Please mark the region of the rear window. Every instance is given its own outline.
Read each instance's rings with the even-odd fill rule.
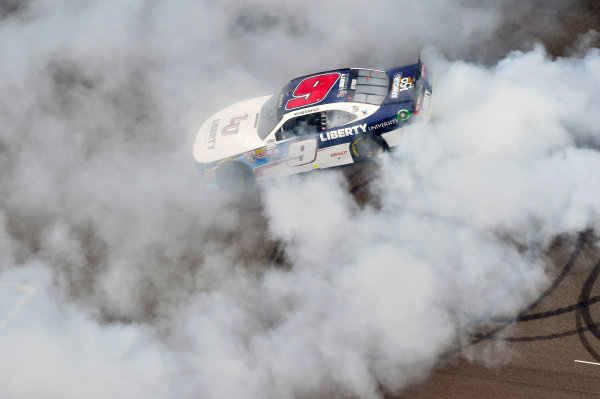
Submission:
[[[355,69],[352,74],[351,89],[355,90],[353,101],[376,105],[380,105],[384,101],[388,94],[389,88],[389,79],[385,71],[366,69]]]

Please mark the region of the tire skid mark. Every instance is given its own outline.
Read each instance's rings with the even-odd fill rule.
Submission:
[[[590,330],[590,326],[585,326],[577,325],[577,329],[562,332],[545,335],[530,336],[510,337],[496,337],[493,339],[497,341],[514,342],[529,342],[549,340],[568,337],[576,334],[580,334]],[[600,326],[600,323],[593,323],[596,327]]]
[[[549,288],[542,293],[531,305],[514,320],[496,318],[491,321],[504,323],[502,325],[486,333],[468,334],[473,339],[469,343],[446,353],[445,356],[456,353],[469,346],[477,344],[488,339],[507,342],[533,342],[564,338],[578,334],[580,342],[589,355],[596,360],[600,362],[600,354],[593,346],[585,332],[590,332],[596,340],[600,341],[600,323],[594,320],[591,313],[590,306],[600,302],[600,296],[591,296],[594,285],[600,276],[600,260],[590,272],[581,290],[577,303],[549,311],[532,314],[526,314],[541,302],[540,298],[544,299],[558,286],[575,263],[580,253],[589,231],[580,234],[577,245],[565,267]],[[540,320],[567,313],[575,311],[575,329],[566,331],[543,335],[499,337],[495,336],[511,324],[535,320]]]
[[[594,322],[589,306],[579,310],[576,314],[576,324],[579,330],[582,321],[584,322],[587,328],[594,336],[598,340],[600,340],[600,333],[599,324]],[[600,260],[589,275],[585,282],[580,294],[580,302],[589,301],[592,289],[600,274]],[[600,354],[594,349],[584,333],[585,331],[579,332],[579,339],[586,350],[595,360],[600,361]]]
[[[286,244],[282,240],[278,240],[275,245],[268,258],[268,268],[276,267],[280,267],[283,263],[285,259],[285,250]]]
[[[483,333],[462,333],[470,338],[470,342],[460,345],[440,355],[442,357],[447,357],[487,340],[511,342],[529,342],[542,341],[563,338],[579,334],[580,341],[588,353],[595,359],[600,361],[600,354],[591,345],[585,333],[589,331],[600,341],[600,323],[593,320],[589,307],[600,302],[600,295],[591,297],[592,288],[600,275],[600,261],[587,278],[577,303],[547,311],[529,314],[532,310],[548,298],[563,281],[575,265],[592,230],[579,233],[574,249],[568,260],[557,277],[553,281],[539,296],[514,318],[505,318],[497,317],[488,319],[487,322],[501,323],[501,325]],[[513,324],[536,320],[540,320],[576,311],[576,329],[544,335],[530,336],[520,336],[498,337],[497,335]],[[269,267],[281,267],[285,259],[285,243],[278,240],[268,259]],[[348,193],[353,194],[366,187],[375,179],[371,176],[349,188]],[[345,177],[350,181],[365,171],[367,167],[362,167]]]
[[[519,317],[523,317],[547,298],[556,288],[564,279],[571,270],[575,264],[582,250],[587,237],[590,233],[590,231],[586,231],[579,234],[576,246],[568,261],[563,268],[561,272],[553,282],[534,302],[529,305],[525,311],[519,313]]]
[[[542,336],[530,337],[497,337],[497,334],[501,332],[513,324],[529,320],[538,320],[543,319],[567,312],[565,309],[575,310],[579,307],[587,309],[591,303],[600,302],[598,297],[582,299],[576,304],[546,312],[542,312],[531,315],[527,314],[546,299],[560,284],[571,270],[579,257],[589,235],[592,231],[588,230],[580,233],[573,251],[567,262],[550,286],[545,290],[514,319],[508,318],[501,318],[491,319],[487,321],[503,323],[500,325],[485,333],[465,333],[465,335],[471,338],[470,342],[458,346],[443,353],[440,357],[447,357],[460,352],[464,349],[474,346],[486,340],[499,340],[511,342],[524,342],[559,338],[580,333],[580,327],[584,331],[590,329],[594,323],[592,322],[584,327],[579,325],[576,330]],[[598,325],[594,328],[598,329]]]
[[[357,184],[348,191],[352,194],[356,193],[356,192],[365,187],[369,185],[372,180],[367,180],[367,181]]]
[[[486,340],[500,340],[510,342],[526,342],[556,339],[584,333],[586,331],[593,331],[600,340],[600,323],[594,323],[589,314],[589,306],[596,303],[600,302],[600,295],[592,297],[580,295],[580,300],[575,304],[543,312],[529,314],[532,310],[544,301],[563,281],[573,268],[581,253],[591,230],[579,233],[575,246],[568,260],[557,277],[553,281],[551,285],[547,288],[515,318],[492,318],[487,321],[503,324],[485,333],[464,333],[471,338],[470,342],[461,345],[442,354],[441,357],[447,357],[469,347],[476,345]],[[497,337],[498,334],[513,324],[527,321],[540,320],[568,313],[576,310],[578,315],[584,309],[588,311],[585,321],[585,326],[578,325],[576,329],[568,331],[538,336],[506,337]],[[350,188],[349,192],[353,194],[370,184],[374,178],[370,177]],[[589,346],[584,345],[596,360],[600,360],[600,355]],[[363,172],[362,168],[348,176],[349,180]],[[592,281],[588,293],[591,293]],[[596,272],[600,273],[600,266]]]
[[[357,166],[356,170],[351,173],[346,177],[349,181],[353,179],[357,176],[364,172],[368,167],[368,165],[363,164],[358,167]],[[371,178],[370,178],[369,181],[373,179]],[[352,164],[355,165],[356,167],[356,164]]]
[[[577,334],[581,335],[590,330],[600,341],[600,323],[594,322],[589,311],[589,306],[600,302],[600,295],[591,297],[591,288],[600,271],[598,266],[595,275],[589,277],[587,296],[582,292],[577,303],[547,311],[530,314],[532,310],[544,301],[564,280],[574,267],[592,230],[579,233],[575,246],[568,260],[557,277],[553,281],[539,296],[514,318],[489,318],[487,322],[501,323],[501,325],[483,333],[462,333],[472,339],[467,344],[461,344],[456,348],[449,350],[440,356],[447,357],[469,347],[476,345],[486,340],[493,340],[511,342],[526,342],[541,341],[562,338]],[[588,312],[581,316],[584,320],[585,325],[578,325],[575,329],[567,331],[544,335],[534,336],[498,337],[497,335],[513,324],[536,320],[540,320],[568,313],[576,310],[578,319],[581,311]],[[349,193],[353,194],[366,187],[374,180],[373,175],[356,184],[349,189]],[[585,336],[581,342],[591,355],[600,362],[600,356],[587,342]],[[348,181],[366,171],[366,166],[352,173],[347,176]],[[283,248],[278,256],[271,259],[272,265],[278,264],[283,255]]]
[[[520,315],[516,318],[518,322],[522,322],[543,319],[560,315],[584,308],[594,304],[600,302],[600,295],[589,298],[591,299],[584,301],[580,301],[574,304],[560,308],[554,309],[554,310],[537,313],[526,315]],[[507,318],[492,318],[491,321],[494,322],[504,322],[508,320]]]
[[[578,334],[584,347],[596,360],[600,360],[600,357],[596,357],[598,354],[591,346],[584,333],[590,331],[600,341],[600,322],[595,322],[592,317],[589,307],[594,304],[600,301],[599,296],[591,297],[591,291],[600,274],[600,263],[599,261],[588,277],[580,294],[580,299],[578,303],[567,307],[557,309],[557,310],[530,315],[536,317],[525,320],[517,320],[517,322],[543,319],[566,313],[569,311],[577,310],[576,316],[576,329],[552,334],[533,336],[507,337],[490,337],[497,341],[514,342],[530,342],[548,340],[562,338]]]

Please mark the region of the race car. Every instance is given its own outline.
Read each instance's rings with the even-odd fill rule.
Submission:
[[[432,89],[432,81],[424,64],[419,59],[418,63],[382,70],[362,68],[348,68],[317,73],[292,79],[283,89],[279,96],[270,95],[247,100],[233,105],[215,114],[202,124],[194,142],[194,157],[203,171],[209,186],[236,187],[250,185],[258,180],[367,161],[379,153],[397,146],[411,123],[428,118]]]

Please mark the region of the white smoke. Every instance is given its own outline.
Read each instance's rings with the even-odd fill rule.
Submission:
[[[496,43],[495,30],[536,8],[521,5],[508,16],[498,11],[514,3],[505,1],[495,6],[476,6],[460,2],[382,2],[366,8],[362,2],[308,2],[295,6],[264,0],[251,5],[238,2],[61,2],[36,0],[16,5],[0,2],[0,166],[0,281],[38,286],[38,292],[1,332],[0,348],[6,355],[0,365],[0,397],[197,397],[228,398],[379,397],[382,390],[396,392],[422,377],[472,317],[515,314],[545,283],[543,250],[556,235],[598,226],[600,182],[597,100],[600,58],[597,50],[588,51],[593,32],[575,44],[572,58],[550,59],[541,48],[507,54],[501,50],[525,33],[506,39],[493,51],[483,44]],[[424,53],[436,75],[432,122],[416,126],[397,151],[380,159],[380,175],[369,186],[378,193],[380,207],[358,207],[337,171],[263,184],[261,197],[242,199],[259,203],[241,206],[225,194],[203,190],[191,159],[191,144],[195,130],[213,111],[243,98],[272,93],[293,76],[346,65],[381,67],[413,62],[426,43],[443,50]],[[265,268],[264,260],[277,239],[284,243],[290,270]],[[561,12],[574,2],[558,0],[547,7]],[[487,66],[455,60],[462,58],[483,60]]]

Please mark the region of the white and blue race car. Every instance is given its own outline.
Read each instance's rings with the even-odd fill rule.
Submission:
[[[393,68],[385,71],[359,68],[349,68],[318,73],[293,79],[284,88],[279,96],[270,95],[240,102],[217,113],[202,124],[194,143],[194,157],[203,171],[208,184],[223,187],[235,187],[252,184],[257,180],[366,161],[379,153],[398,145],[408,125],[415,121],[427,119],[432,90],[432,82],[424,64],[419,59],[419,63]]]

